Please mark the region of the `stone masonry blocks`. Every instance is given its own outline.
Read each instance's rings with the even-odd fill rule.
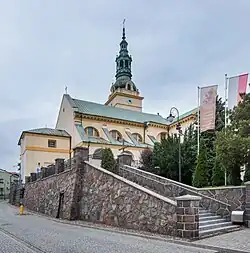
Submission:
[[[176,211],[177,215],[177,235],[180,237],[190,239],[194,239],[199,237],[199,202],[202,198],[198,196],[188,195],[183,195],[185,196],[176,197],[177,205]]]

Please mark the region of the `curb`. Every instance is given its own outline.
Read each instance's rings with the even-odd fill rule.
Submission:
[[[68,225],[80,227],[100,230],[110,232],[133,236],[147,239],[156,240],[174,244],[177,244],[190,247],[204,249],[212,250],[221,253],[250,253],[247,251],[237,250],[226,248],[202,244],[198,244],[193,241],[181,239],[169,238],[164,238],[160,236],[154,235],[147,235],[139,232],[133,231],[125,231],[118,229],[120,228],[112,227],[104,227],[97,225],[99,226],[88,224],[78,224],[73,221],[58,219],[26,209],[26,213],[40,217],[42,217],[55,222]],[[8,204],[10,207],[18,209],[18,207],[14,206],[9,203]]]

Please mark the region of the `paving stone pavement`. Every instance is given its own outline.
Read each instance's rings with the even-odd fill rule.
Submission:
[[[10,206],[6,203],[0,201],[0,253],[25,253],[36,252],[67,253],[71,252],[76,253],[81,252],[88,253],[129,253],[150,253],[154,252],[161,253],[172,253],[176,252],[197,253],[207,253],[218,252],[218,251],[203,249],[191,246],[187,246],[176,243],[171,243],[163,241],[150,239],[108,231],[92,228],[81,227],[67,224],[60,223],[50,220],[45,217],[38,216],[34,214],[19,216],[16,208]]]
[[[195,242],[195,244],[201,245],[205,245],[219,247],[234,250],[246,252],[250,252],[250,230],[249,228],[245,228],[245,229],[238,231],[221,235],[216,236],[200,240]]]

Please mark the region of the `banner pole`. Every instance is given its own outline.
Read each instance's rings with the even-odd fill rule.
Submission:
[[[227,127],[227,113],[228,109],[227,111],[228,107],[228,93],[227,80],[228,78],[226,73],[225,76],[225,120],[224,118],[225,122],[225,131]],[[225,167],[225,176],[224,174],[225,182],[225,187],[227,184],[227,171]],[[226,132],[225,133],[226,135]]]
[[[199,155],[200,141],[200,88],[198,85],[198,106],[197,119],[198,117],[197,122],[197,155]]]

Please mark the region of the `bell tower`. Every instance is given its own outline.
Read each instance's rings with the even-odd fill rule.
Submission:
[[[139,91],[132,80],[132,73],[131,68],[132,58],[128,51],[128,44],[126,40],[125,27],[125,20],[123,21],[122,40],[120,43],[120,49],[119,54],[116,58],[116,80],[114,84],[112,84],[110,91],[111,92],[107,101],[105,104],[106,105],[142,112],[142,101],[144,98],[140,96]]]

